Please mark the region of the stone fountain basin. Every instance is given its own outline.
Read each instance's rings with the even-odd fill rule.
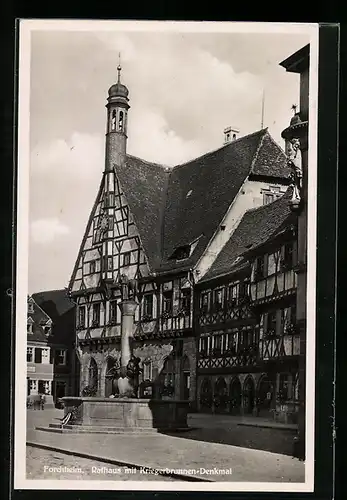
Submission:
[[[73,410],[75,411],[76,419],[68,428],[82,426],[86,428],[106,428],[110,430],[113,428],[118,430],[123,429],[126,431],[151,429],[164,430],[179,430],[188,428],[187,417],[190,402],[181,400],[168,400],[146,399],[90,397],[64,397],[62,400],[64,404],[64,415]]]

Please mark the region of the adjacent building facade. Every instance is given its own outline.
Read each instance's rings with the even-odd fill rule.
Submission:
[[[79,372],[78,360],[76,356],[74,331],[75,321],[75,309],[68,297],[65,290],[53,290],[33,294],[28,301],[27,362],[28,396],[46,394],[46,405],[58,404],[60,398],[69,395],[73,395],[78,392],[79,380],[78,382]]]
[[[46,402],[46,406],[53,407],[53,402],[52,392],[53,370],[51,348],[48,340],[51,334],[52,328],[52,320],[36,303],[32,297],[28,297],[27,306],[27,397],[31,399],[40,395],[45,395]]]
[[[233,236],[220,253],[203,280],[198,284],[199,309],[196,319],[196,328],[199,344],[197,364],[198,410],[238,414],[251,414],[293,423],[297,421],[298,403],[298,362],[300,350],[300,339],[296,324],[296,288],[297,238],[296,219],[289,207],[293,189],[289,188],[286,194],[271,204],[246,212]]]
[[[220,385],[217,396],[229,391],[232,382],[236,400],[235,407],[252,409],[257,387],[262,377],[262,393],[274,395],[273,386],[295,385],[295,374],[287,380],[271,373],[265,384],[266,362],[276,357],[270,339],[265,343],[265,333],[273,326],[272,306],[263,288],[270,290],[270,274],[264,274],[263,282],[255,272],[253,261],[247,259],[247,266],[215,275],[213,270],[222,250],[233,244],[238,233],[254,214],[265,214],[280,202],[290,183],[286,156],[266,129],[238,138],[236,128],[232,136],[226,128],[225,142],[222,147],[184,164],[169,168],[131,156],[126,151],[129,102],[129,90],[121,83],[119,67],[118,82],[109,89],[107,104],[105,166],[95,203],[92,209],[69,285],[69,295],[76,305],[76,347],[80,364],[80,391],[87,386],[100,396],[110,396],[113,389],[108,375],[120,359],[121,289],[122,275],[136,282],[138,305],[135,318],[134,353],[142,360],[142,391],[155,392],[156,396],[189,399],[193,408],[209,406],[210,394],[207,384],[215,386],[221,369],[227,368],[228,376]],[[268,270],[277,275],[278,309],[288,316],[291,306],[289,295],[295,295],[295,283],[290,271],[273,270],[275,256],[268,264]],[[261,349],[264,364],[254,366],[252,348]],[[235,357],[240,375],[232,380]],[[224,404],[220,398],[215,399],[214,408]],[[224,357],[227,351],[232,352],[235,347],[238,353]],[[282,301],[283,286],[289,298]],[[239,402],[238,393],[242,394],[243,404]],[[245,386],[249,394],[246,405]],[[279,251],[275,244],[273,255]]]

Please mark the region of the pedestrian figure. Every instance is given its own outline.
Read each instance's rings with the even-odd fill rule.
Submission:
[[[40,394],[40,396],[39,405],[41,410],[44,410],[45,399],[45,395],[44,394]]]

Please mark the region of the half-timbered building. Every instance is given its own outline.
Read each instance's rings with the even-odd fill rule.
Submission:
[[[207,273],[221,250],[232,237],[246,211],[267,204],[281,196],[286,191],[289,181],[285,154],[265,129],[243,137],[227,136],[222,147],[184,164],[170,168],[134,157],[127,153],[127,140],[129,101],[129,90],[120,82],[120,68],[117,82],[108,90],[105,167],[69,285],[69,293],[76,305],[76,329],[77,349],[81,365],[81,389],[86,386],[93,387],[98,395],[109,396],[112,388],[107,375],[120,356],[121,312],[119,306],[121,299],[119,284],[122,274],[137,281],[139,306],[135,314],[134,353],[142,360],[142,381],[163,397],[177,397],[196,401],[196,374],[197,342],[193,315],[195,301],[194,292],[195,286]]]
[[[48,315],[51,321],[51,328],[49,334],[46,338],[47,344],[50,350],[50,361],[53,371],[53,379],[51,383],[51,393],[54,403],[58,406],[61,398],[65,396],[74,395],[79,391],[79,362],[76,356],[75,343],[75,309],[65,289],[59,290],[50,290],[34,293],[31,297],[44,313]]]
[[[300,343],[295,319],[296,301],[296,216],[292,213],[290,205],[292,188],[288,188],[288,192],[278,200],[264,206],[246,212],[236,230],[203,279],[197,286],[198,292],[197,312],[195,322],[199,340],[197,363],[198,406],[201,411],[211,411],[261,415],[265,417],[273,416],[281,421],[296,421],[298,405],[297,382]]]

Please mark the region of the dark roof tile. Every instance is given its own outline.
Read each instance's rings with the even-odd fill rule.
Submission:
[[[267,128],[236,140],[218,149],[186,163],[169,169],[163,166],[128,155],[126,163],[123,167],[116,167],[116,173],[123,190],[138,229],[142,243],[152,272],[161,272],[188,269],[194,266],[202,254],[211,238],[246,179],[251,175],[264,176],[285,179],[289,174],[283,151],[273,140],[267,130]],[[198,239],[198,243],[189,259],[178,261],[169,258],[179,246],[191,244]]]

